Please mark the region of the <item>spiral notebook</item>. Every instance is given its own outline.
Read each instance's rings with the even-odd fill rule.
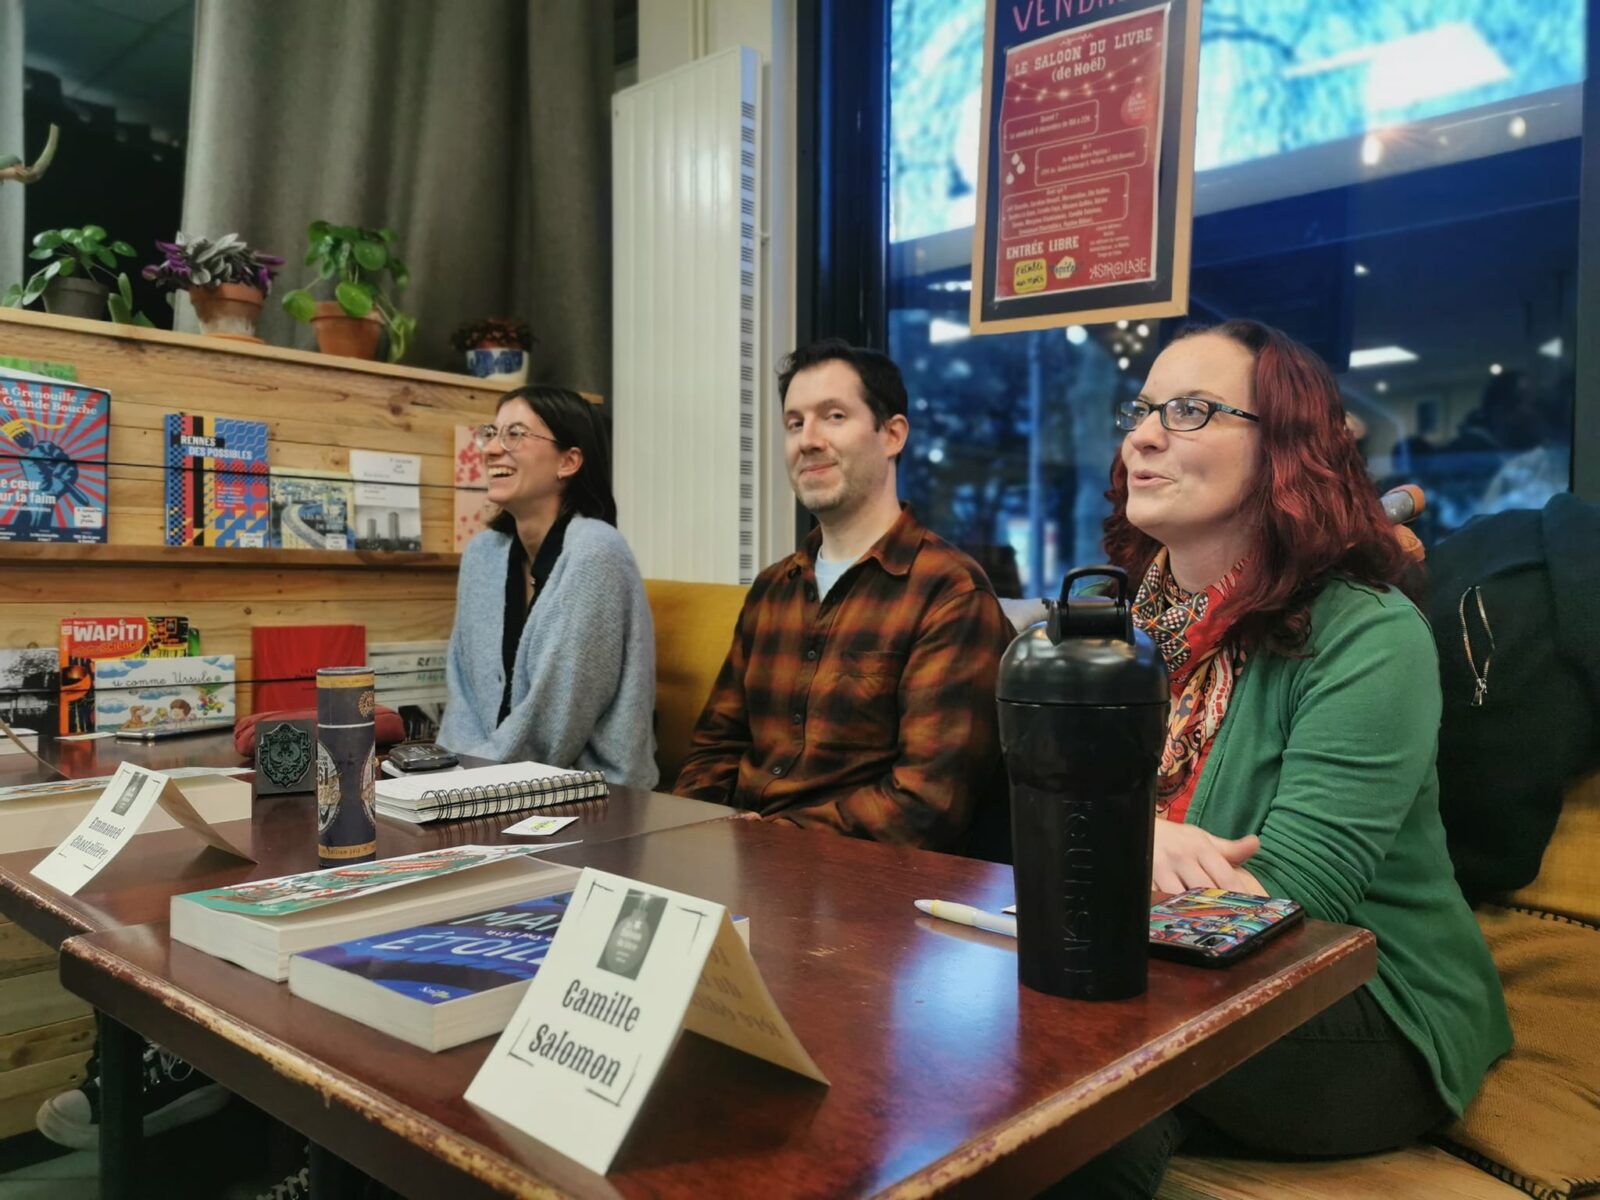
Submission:
[[[377,813],[411,823],[499,814],[607,796],[608,787],[602,772],[565,769],[527,761],[435,774],[421,774],[397,778],[381,777],[376,784]]]

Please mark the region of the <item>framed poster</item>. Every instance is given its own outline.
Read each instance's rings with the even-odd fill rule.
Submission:
[[[970,323],[973,333],[991,333],[1127,319],[1176,316],[1187,312],[1200,0],[988,0],[978,205],[974,241]]]

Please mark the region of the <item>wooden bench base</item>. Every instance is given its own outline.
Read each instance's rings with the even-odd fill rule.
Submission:
[[[1157,1200],[1399,1200],[1413,1197],[1431,1200],[1514,1200],[1523,1193],[1436,1147],[1418,1145],[1386,1154],[1340,1161],[1284,1162],[1176,1156],[1157,1195]]]

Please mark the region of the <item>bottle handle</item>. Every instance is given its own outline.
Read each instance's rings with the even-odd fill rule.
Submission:
[[[1113,638],[1133,642],[1129,581],[1126,571],[1114,565],[1105,564],[1075,568],[1065,575],[1058,600],[1044,602],[1047,610],[1047,633],[1054,645],[1067,636]],[[1111,580],[1114,586],[1110,595],[1071,597],[1071,588],[1079,579],[1101,577]]]

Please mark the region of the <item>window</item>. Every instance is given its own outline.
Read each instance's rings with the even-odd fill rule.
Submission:
[[[1318,350],[1334,369],[1377,485],[1421,483],[1430,507],[1414,528],[1429,544],[1480,512],[1537,505],[1569,484],[1573,414],[1584,3],[1564,0],[1530,9],[1475,0],[1418,0],[1356,7],[1295,3],[1267,6],[1207,0],[1202,38],[1190,319],[1206,322],[1247,315],[1278,326]],[[892,0],[890,54],[888,349],[906,371],[913,433],[901,470],[901,492],[933,528],[978,556],[1003,594],[1053,594],[1067,568],[1099,560],[1108,468],[1119,441],[1110,421],[1114,401],[1137,390],[1153,357],[1182,321],[970,337],[966,319],[979,141],[983,0]]]

